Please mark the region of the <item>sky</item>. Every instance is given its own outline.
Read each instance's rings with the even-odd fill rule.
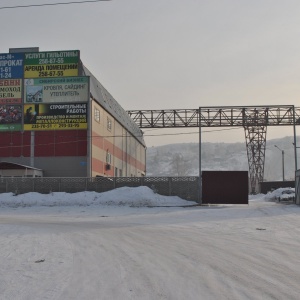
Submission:
[[[277,299],[298,300],[300,274],[299,265],[300,229],[299,205],[279,203],[272,198],[278,191],[272,194],[249,196],[249,205],[229,205],[193,206],[194,202],[186,201],[177,197],[169,197],[156,194],[147,187],[129,188],[124,187],[106,193],[85,192],[72,194],[62,193],[43,194],[29,193],[15,196],[11,193],[0,194],[0,290],[1,298],[6,300],[41,299],[74,300],[89,299],[118,300],[137,299],[141,300],[162,299],[186,300],[229,299],[237,300],[262,299],[266,300]],[[181,207],[190,203],[191,207]],[[158,207],[147,207],[152,204]]]
[[[85,65],[114,97],[125,110],[154,109],[195,109],[201,106],[298,105],[300,90],[300,18],[300,2],[295,0],[255,0],[251,1],[241,0],[162,0],[114,0],[92,3],[11,9],[0,9],[1,42],[0,53],[7,53],[9,48],[32,47],[39,47],[40,51],[71,50],[80,49],[81,59]],[[158,137],[148,136],[153,131],[145,130],[145,138],[148,146],[152,146],[180,142],[198,142],[198,136],[194,127],[187,130],[156,130]],[[206,133],[203,137],[203,142],[244,142],[244,133],[241,129],[224,132]],[[70,1],[42,0],[1,0],[0,7],[7,6],[64,2]],[[278,138],[293,134],[292,128],[268,128],[268,138]],[[186,132],[190,134],[167,136],[161,134],[175,133]]]

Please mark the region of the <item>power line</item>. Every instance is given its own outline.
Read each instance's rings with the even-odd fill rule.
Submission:
[[[110,138],[135,138],[136,136],[121,135],[99,136],[90,136],[82,137],[73,135],[63,136],[55,136],[51,135],[43,134],[43,137],[47,136],[52,137],[55,139],[64,138],[78,138],[78,139],[70,141],[59,141],[51,142],[47,143],[35,144],[35,146],[44,146],[64,144],[72,144],[82,142],[88,142],[89,139],[96,139],[101,138],[105,139]],[[143,135],[146,136],[155,137],[155,136],[159,137],[160,136],[181,135],[194,134],[198,134],[198,132],[188,132],[186,133],[182,132],[180,133],[165,134],[149,135]],[[14,148],[25,147],[29,147],[32,145],[28,144],[16,145],[16,146],[9,143],[4,146],[0,146],[0,149],[7,148],[7,147]],[[230,129],[226,129],[214,130],[215,131],[220,131],[229,130],[240,129],[235,127],[235,128]],[[271,148],[267,147],[266,146],[266,150],[272,150]],[[205,131],[205,133],[210,133],[214,131],[212,131]],[[11,132],[11,134],[13,133],[15,132]],[[287,150],[288,152],[288,149],[284,149]]]
[[[137,137],[154,136],[165,136],[180,135],[199,134],[199,132],[198,131],[195,131],[191,132],[186,132],[172,133],[156,134],[152,134],[132,135],[106,135],[96,136],[90,135],[92,136],[87,136],[87,138],[111,138],[120,137],[127,138],[131,137],[133,138]],[[242,129],[238,127],[234,127],[234,128],[221,129],[213,130],[205,130],[201,132],[203,133],[209,133],[216,132],[233,130],[240,129]],[[62,137],[66,138],[70,137],[74,137],[74,135],[70,135],[64,136],[66,135],[61,136],[57,135],[56,138]],[[43,134],[43,137],[48,136],[54,136],[51,134]],[[9,133],[13,134],[16,132],[12,131]],[[59,134],[59,131],[56,131],[57,134]]]
[[[164,134],[145,134],[142,136],[161,136],[176,135],[193,134],[199,134],[199,131],[194,132],[180,133]],[[202,130],[201,133],[208,133],[215,132],[226,131],[240,129],[243,127],[235,127],[233,128],[222,129],[210,130]]]
[[[110,0],[85,0],[83,1],[76,1],[66,2],[50,3],[38,4],[22,5],[12,6],[4,7],[0,7],[0,9],[9,9],[24,8],[35,7],[52,6],[63,5],[78,4],[89,3],[93,3],[103,1],[112,1]]]
[[[80,138],[72,141],[63,141],[57,142],[59,141],[51,142],[47,143],[35,144],[36,147],[42,146],[46,146],[64,144],[72,144],[82,142],[87,142],[90,138],[94,139],[101,138],[135,138],[136,136],[117,135],[103,136],[94,136],[80,137],[72,135],[66,136],[59,136],[59,135],[54,138],[73,138],[75,137]],[[180,133],[164,134],[160,134],[142,135],[144,136],[148,136],[153,137],[158,136],[182,135],[193,134],[198,134],[198,132],[188,132],[186,133],[182,132]],[[30,147],[30,144],[14,145],[9,144],[11,145],[0,146],[0,149],[7,148],[7,147],[14,148],[26,147]],[[240,129],[235,127],[236,128],[224,129],[209,131],[204,131],[205,133],[209,133],[215,131],[220,131],[229,130]],[[48,136],[44,134],[43,134],[43,137]],[[54,135],[47,135],[49,136],[49,137]],[[11,132],[11,134],[13,133],[15,132]]]

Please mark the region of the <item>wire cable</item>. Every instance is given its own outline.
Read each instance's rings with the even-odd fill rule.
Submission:
[[[145,136],[143,137],[148,136],[161,136],[176,135],[193,134],[199,134],[199,131],[194,132],[180,133],[164,134],[146,134],[146,130],[145,129],[145,134],[139,137]],[[226,131],[240,129],[243,127],[235,127],[233,128],[222,129],[208,130],[204,130],[200,132],[202,133],[210,133],[215,132]]]
[[[83,142],[87,142],[90,138],[95,139],[122,138],[136,138],[136,136],[128,135],[111,135],[109,136],[92,136],[82,137],[76,136],[78,139],[70,141],[59,141],[51,142],[47,143],[35,144],[35,146],[49,146],[54,144],[58,145],[59,144],[65,144],[69,143],[70,145],[76,143]],[[147,136],[152,137],[167,136],[180,135],[195,134],[199,134],[199,132],[190,132],[186,133],[182,132],[180,133],[160,134],[156,134],[142,135],[139,137]],[[1,149],[9,147],[14,148],[23,147],[27,147],[31,146],[28,144],[16,145],[16,146],[11,144],[9,145],[6,144],[5,146],[0,146],[0,150]],[[64,138],[64,139],[68,138],[72,138],[76,137],[73,135],[63,136],[59,136],[59,135],[55,137],[57,139]],[[214,130],[215,131],[220,131],[237,129],[239,128],[228,128],[230,129],[226,129]],[[210,133],[214,131],[212,131],[204,131],[204,133]],[[48,135],[43,134],[43,138],[44,137]],[[49,134],[48,136],[50,137],[54,136]]]
[[[25,8],[34,7],[52,6],[63,5],[77,4],[90,3],[94,3],[102,1],[112,1],[110,0],[85,0],[83,1],[76,1],[66,2],[50,3],[38,4],[22,5],[10,6],[4,7],[0,7],[0,10],[7,9]]]

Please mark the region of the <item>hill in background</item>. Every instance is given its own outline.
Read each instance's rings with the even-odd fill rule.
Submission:
[[[155,147],[147,148],[147,176],[198,176],[199,172],[199,143],[179,143]],[[248,171],[248,163],[246,143],[202,143],[202,171],[211,170]],[[295,168],[295,161],[293,143],[293,137],[290,136],[279,139],[267,140],[265,158],[265,165],[264,180],[269,181],[282,180],[282,152],[273,145],[276,145],[284,151],[285,180],[294,180]]]

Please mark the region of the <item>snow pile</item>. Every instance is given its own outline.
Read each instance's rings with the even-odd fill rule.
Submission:
[[[197,204],[196,202],[184,200],[176,196],[163,196],[155,193],[150,188],[143,186],[139,187],[124,187],[103,193],[91,192],[82,192],[74,193],[56,192],[49,194],[42,194],[34,192],[23,194],[15,195],[12,193],[6,193],[0,194],[0,206],[14,207],[49,206],[88,206],[93,205],[116,206],[143,207],[154,206],[180,206],[193,205]]]
[[[266,195],[265,196],[265,200],[271,201],[274,200],[281,198],[281,200],[285,198],[287,199],[291,198],[291,194],[293,194],[295,197],[295,188],[288,187],[286,188],[279,188],[271,192]],[[286,190],[289,194],[285,194]]]

